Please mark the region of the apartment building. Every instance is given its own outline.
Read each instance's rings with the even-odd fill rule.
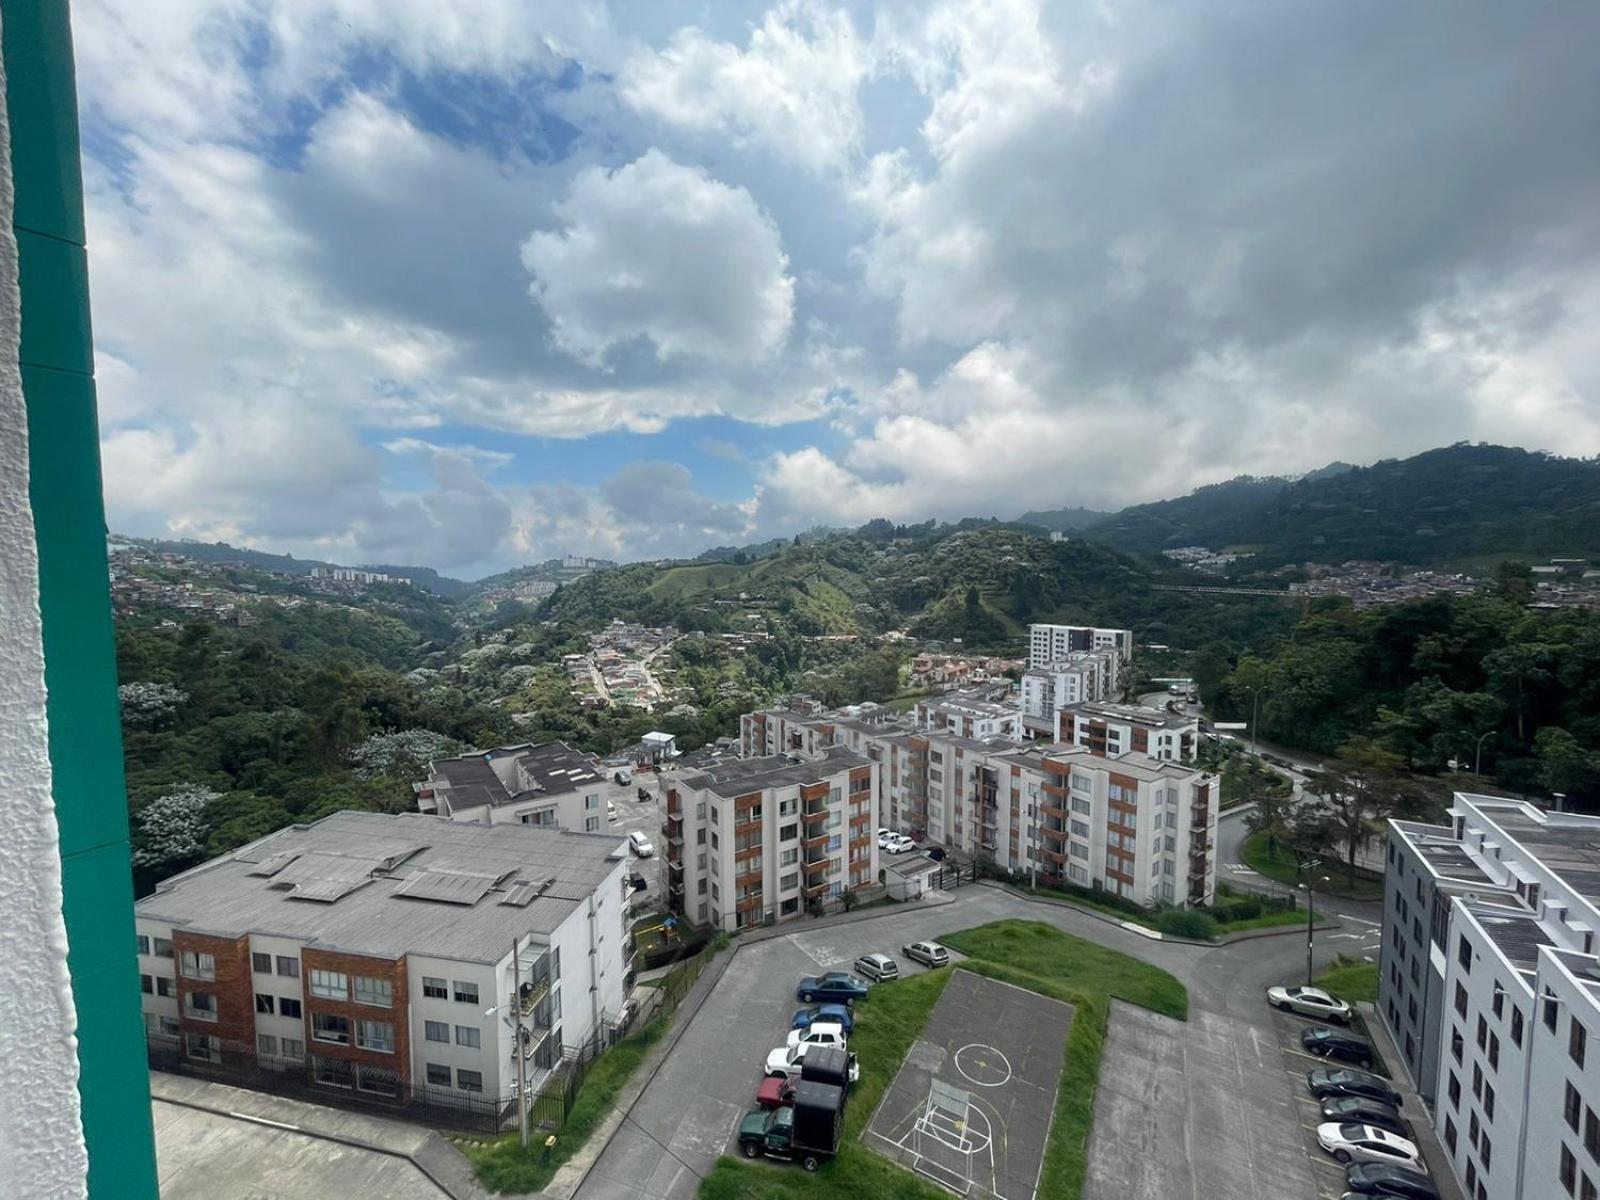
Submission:
[[[1029,649],[1027,662],[1028,668],[1041,668],[1069,659],[1072,654],[1081,652],[1112,651],[1124,666],[1131,661],[1134,642],[1131,630],[1035,623],[1029,626]]]
[[[919,701],[913,711],[916,729],[932,734],[943,733],[968,739],[1001,738],[1017,742],[1022,736],[1021,715],[1017,706],[1010,698],[1009,687],[978,692],[955,693]]]
[[[1130,752],[1144,754],[1159,760],[1180,762],[1192,760],[1198,751],[1199,725],[1197,716],[1176,714],[1163,710],[1105,702],[1075,704],[1056,714],[1056,740],[1085,747],[1097,755],[1115,758]]]
[[[345,812],[287,828],[168,880],[135,905],[144,1020],[151,1039],[172,1039],[191,1060],[305,1074],[314,1086],[402,1102],[412,1097],[504,1099],[514,1095],[519,1051],[534,1083],[560,1060],[564,1046],[579,1044],[622,1010],[630,951],[624,917],[626,846],[618,837],[512,824],[496,828],[434,816]],[[514,1003],[526,1019],[520,1048],[507,1015]]]
[[[490,824],[518,824],[601,833],[606,825],[606,805],[633,794],[632,789],[613,782],[596,756],[575,749],[561,742],[503,747],[429,763],[429,779],[413,785],[420,812],[450,817],[454,820]]]
[[[813,760],[777,753],[716,763],[702,769],[674,772],[659,781],[664,794],[663,852],[669,908],[694,924],[729,930],[800,915],[811,905],[877,884],[878,851],[874,829],[880,767],[870,759],[839,746],[827,746]]]
[[[1060,739],[1058,714],[1064,709],[1077,704],[1115,699],[1114,687],[1119,661],[1114,651],[1076,652],[1064,660],[1026,670],[1021,680],[1020,707],[1025,727],[1056,740]]]
[[[1464,1192],[1474,1200],[1582,1200],[1600,1195],[1600,1071],[1587,1070],[1588,1042],[1600,1025],[1600,818],[1546,812],[1525,802],[1457,793],[1444,826],[1393,820],[1388,841],[1379,1012],[1401,1050],[1404,1065],[1429,1105],[1440,1139]]]

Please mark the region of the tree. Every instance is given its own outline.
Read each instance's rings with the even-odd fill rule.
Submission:
[[[400,731],[372,735],[351,750],[349,756],[358,779],[367,780],[386,777],[405,778],[420,778],[431,761],[460,754],[464,748],[455,740],[429,729],[415,728]]]
[[[1269,854],[1276,855],[1280,842],[1291,842],[1303,802],[1293,791],[1271,786],[1255,788],[1252,781],[1249,794],[1254,797],[1255,807],[1246,818],[1246,824],[1252,833],[1266,834]],[[1258,770],[1254,761],[1245,764],[1246,778],[1251,780]]]
[[[1600,787],[1600,753],[1584,749],[1569,731],[1558,727],[1548,726],[1540,730],[1535,738],[1536,776],[1539,785],[1552,794],[1558,793],[1571,799],[1578,799]]]
[[[1305,792],[1316,798],[1305,805],[1295,826],[1296,841],[1303,847],[1342,857],[1348,878],[1354,881],[1357,855],[1381,830],[1388,818],[1412,814],[1425,807],[1427,796],[1404,772],[1401,758],[1369,741],[1357,740],[1342,748],[1338,757],[1318,771],[1306,773]]]
[[[221,794],[206,786],[194,784],[184,784],[142,806],[135,814],[133,864],[142,867],[168,867],[198,858],[205,845],[210,826],[210,806]]]
[[[1516,714],[1518,742],[1526,742],[1526,719],[1538,692],[1552,682],[1551,661],[1553,657],[1551,647],[1538,642],[1520,642],[1501,647],[1485,656],[1483,665],[1490,687],[1501,696]]]
[[[1534,581],[1531,567],[1528,563],[1514,560],[1504,560],[1497,565],[1490,591],[1499,598],[1518,604],[1524,604],[1532,597],[1534,590]]]

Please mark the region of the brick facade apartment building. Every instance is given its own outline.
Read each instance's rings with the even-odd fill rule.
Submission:
[[[1525,802],[1457,793],[1444,826],[1392,820],[1385,877],[1384,937],[1380,961],[1379,1013],[1401,1050],[1404,1066],[1427,1103],[1452,1168],[1470,1200],[1593,1200],[1600,1195],[1600,1070],[1589,1067],[1589,1044],[1600,1032],[1600,818],[1547,812]]]
[[[625,844],[615,835],[452,822],[441,817],[346,812],[285,829],[164,882],[135,906],[144,1018],[150,1038],[175,1040],[185,1058],[240,1068],[305,1072],[317,1087],[387,1099],[419,1094],[496,1099],[514,1096],[519,1048],[511,1024],[492,1008],[521,1007],[526,1033],[520,1052],[532,1083],[622,1010],[629,951],[624,915]],[[513,939],[520,940],[521,994],[514,996]]]

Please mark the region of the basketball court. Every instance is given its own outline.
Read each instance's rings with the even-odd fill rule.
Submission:
[[[1073,1009],[1068,1005],[967,971],[956,970],[868,1126],[864,1144],[960,1196],[1001,1200],[1033,1200],[1038,1186]]]

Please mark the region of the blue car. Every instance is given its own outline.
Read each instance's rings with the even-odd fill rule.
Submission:
[[[863,980],[847,972],[835,971],[818,976],[802,978],[797,985],[796,998],[805,1003],[824,1001],[848,1004],[866,997],[868,993],[868,984]]]
[[[814,1022],[834,1022],[842,1025],[846,1034],[853,1033],[853,1014],[847,1006],[837,1003],[827,1003],[808,1008],[799,1009],[793,1015],[791,1029],[797,1030],[809,1028]]]

